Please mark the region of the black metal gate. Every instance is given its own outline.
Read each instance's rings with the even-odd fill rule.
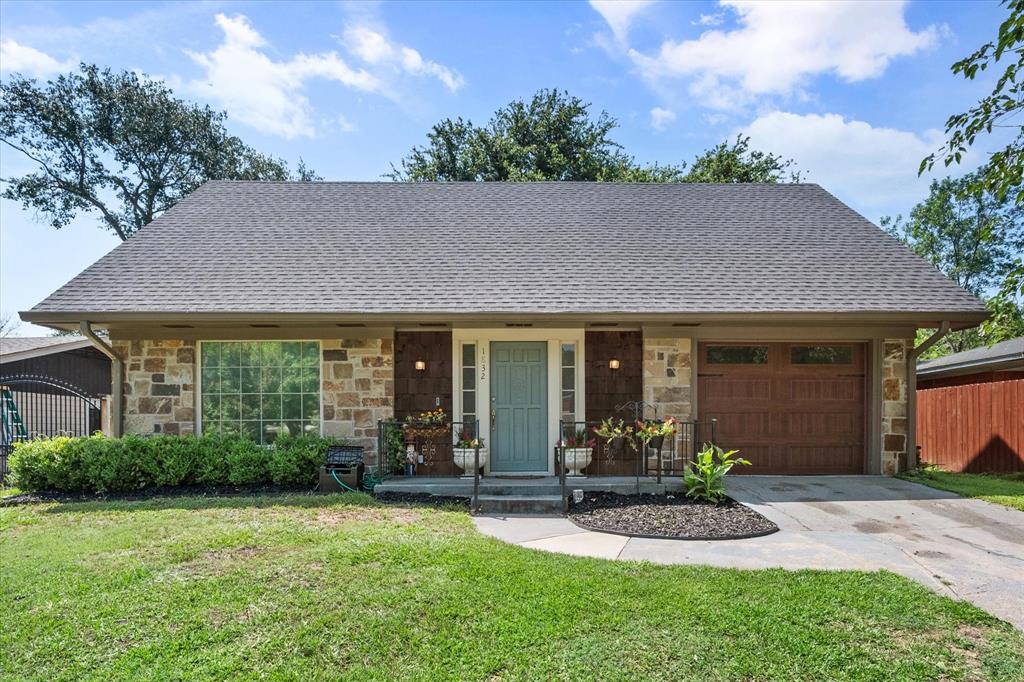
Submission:
[[[5,431],[0,441],[0,480],[8,473],[8,456],[15,440],[60,436],[87,436],[101,429],[101,398],[87,394],[77,386],[51,377],[21,374],[10,376],[0,376],[0,386],[5,387],[11,391],[14,403],[26,432],[23,438]]]

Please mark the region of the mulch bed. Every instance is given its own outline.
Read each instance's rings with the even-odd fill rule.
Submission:
[[[766,535],[777,531],[778,527],[759,513],[729,498],[717,505],[696,501],[681,494],[667,494],[622,495],[606,492],[587,492],[583,501],[569,508],[568,517],[573,523],[587,529],[637,537],[653,537],[692,540],[738,539]]]
[[[375,495],[376,499],[382,503],[392,505],[446,507],[455,506],[469,508],[471,498],[458,496],[442,496],[423,493],[383,492]]]

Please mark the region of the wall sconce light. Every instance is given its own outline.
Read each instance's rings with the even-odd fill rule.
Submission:
[[[426,362],[423,360],[415,360],[414,366],[417,371],[422,371],[426,369]]]
[[[610,369],[615,370],[619,369],[620,367],[620,360],[616,359],[610,359],[608,365]]]

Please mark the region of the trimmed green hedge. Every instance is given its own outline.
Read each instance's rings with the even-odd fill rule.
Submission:
[[[162,435],[147,437],[129,435],[119,439],[96,435],[91,437],[43,439],[16,443],[10,458],[11,482],[22,490],[33,491],[90,492],[109,493],[134,491],[152,487],[197,485],[210,486],[274,484],[283,485],[315,485],[329,445],[340,441],[316,436],[279,437],[273,445],[266,447],[236,436],[206,435],[201,437]]]

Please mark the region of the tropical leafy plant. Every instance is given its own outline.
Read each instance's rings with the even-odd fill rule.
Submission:
[[[722,501],[726,496],[724,479],[727,473],[737,464],[750,465],[750,461],[737,457],[738,450],[725,451],[719,446],[707,442],[696,458],[684,472],[684,481],[687,490],[685,495],[707,502],[716,504]]]

